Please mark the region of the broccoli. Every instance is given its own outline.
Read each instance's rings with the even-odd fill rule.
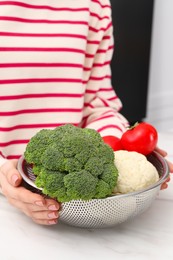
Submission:
[[[114,163],[114,153],[111,147],[105,144],[100,134],[96,131],[92,129],[80,128],[70,124],[65,124],[52,130],[44,129],[35,134],[30,140],[26,147],[24,155],[26,162],[33,166],[33,172],[36,177],[35,183],[38,187],[42,188],[42,192],[52,198],[56,199],[60,202],[66,202],[72,200],[88,200],[96,198],[104,198],[111,195],[117,183],[118,173],[117,169]]]
[[[25,152],[25,158],[26,158],[28,163],[37,165],[41,164],[41,157],[44,152],[48,146],[52,141],[52,138],[50,138],[52,132],[51,131],[51,130],[46,129],[42,129],[42,130],[38,132],[35,136],[31,138],[30,142],[27,144],[27,148]]]

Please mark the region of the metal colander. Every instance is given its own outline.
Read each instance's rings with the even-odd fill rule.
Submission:
[[[103,228],[113,226],[120,223],[124,222],[142,213],[149,208],[157,196],[160,189],[161,184],[166,180],[169,175],[169,169],[168,165],[166,161],[162,156],[155,152],[154,152],[148,156],[148,160],[155,166],[160,176],[159,181],[153,185],[150,186],[146,189],[137,192],[133,192],[126,194],[117,195],[113,195],[104,199],[94,199],[87,201],[79,200],[75,200],[61,204],[60,216],[59,220],[69,225],[85,228]],[[18,164],[18,168],[24,180],[24,185],[31,190],[37,192],[41,193],[41,190],[36,187],[34,183],[34,176],[31,167],[26,167],[25,162],[23,157],[21,157]]]

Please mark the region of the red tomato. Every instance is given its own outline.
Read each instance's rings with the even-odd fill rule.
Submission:
[[[111,147],[112,147],[112,148],[114,151],[121,150],[124,148],[122,147],[120,138],[113,136],[105,136],[101,138],[103,139],[103,141]]]
[[[157,144],[158,140],[158,134],[155,128],[151,125],[147,123],[143,122],[142,123],[138,123],[134,125],[134,126],[130,128],[122,135],[121,140],[122,145],[126,151],[135,151],[140,153],[146,155],[152,152],[155,148]]]

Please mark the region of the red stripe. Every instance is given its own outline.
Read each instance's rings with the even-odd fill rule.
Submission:
[[[5,159],[5,158],[4,154],[0,151],[0,156]]]
[[[92,67],[103,67],[111,64],[109,63],[112,61],[108,61],[104,63],[93,63],[93,64],[91,68],[90,67],[86,67],[82,68],[85,70],[83,71],[89,71],[93,68]]]
[[[94,58],[95,55],[94,54],[90,54],[86,53],[85,56],[87,58]]]
[[[107,61],[103,63],[93,63],[93,67],[102,67],[110,64],[111,61]]]
[[[99,19],[99,20],[110,19],[110,17],[109,16],[105,16],[101,17],[96,13],[90,12],[90,15],[93,17],[95,17]]]
[[[114,96],[110,98],[108,98],[109,101],[113,101],[119,98],[117,97],[119,96]]]
[[[83,12],[89,12],[89,8],[58,8],[50,6],[44,5],[33,5],[20,2],[21,3],[14,1],[2,1],[1,3],[0,1],[0,5],[11,5],[18,6],[26,8],[37,9],[45,9],[55,11],[69,11],[74,12],[78,11]],[[90,11],[90,15],[96,17],[100,20],[107,19],[109,19],[109,16],[100,17],[98,14],[91,12]]]
[[[91,1],[98,4],[103,8],[110,8],[111,10],[111,6],[109,5],[104,5],[100,3],[101,2],[97,0],[93,0]]]
[[[96,45],[100,44],[100,41],[96,41],[88,40],[87,43],[90,44],[98,44]],[[102,40],[110,40],[111,37],[109,36],[104,36]]]
[[[74,24],[80,25],[84,25],[88,26],[88,22],[82,21],[77,21],[61,20],[55,20],[39,19],[27,19],[16,17],[10,17],[4,16],[0,16],[0,20],[20,22],[29,23],[38,23],[55,24],[71,24],[76,25]]]
[[[11,5],[20,6],[25,8],[40,9],[46,9],[54,11],[69,11],[74,12],[79,11],[88,12],[89,10],[89,8],[60,8],[44,5],[33,5],[25,3],[19,2],[21,3],[14,1],[2,1],[1,0],[0,5]]]
[[[42,79],[38,78],[31,78],[27,79],[14,79],[0,80],[0,84],[14,84],[31,83],[41,83],[54,82],[71,83],[82,83],[81,79],[76,79],[60,78],[40,78]]]
[[[5,132],[16,130],[21,129],[26,129],[39,128],[43,129],[41,128],[55,128],[59,126],[66,124],[65,123],[57,124],[59,123],[49,124],[44,123],[46,124],[31,124],[19,125],[8,127],[0,127],[0,131]],[[72,122],[70,123],[76,126],[79,124],[77,124]]]
[[[0,68],[17,67],[67,67],[78,68],[82,68],[84,67],[80,64],[68,63],[0,63]]]
[[[83,67],[84,71],[89,71],[93,69],[91,68],[94,67],[102,67],[106,66],[110,64],[110,62],[107,62],[103,64],[97,64],[95,63],[92,65],[92,67],[87,67]]]
[[[109,50],[110,50],[114,49],[114,45],[109,46],[107,49],[99,49],[98,48],[97,53],[105,53]]]
[[[114,117],[115,113],[115,110],[112,109],[108,110],[101,115],[103,116],[108,114],[109,116],[109,113],[114,113],[112,114]],[[86,115],[88,116],[83,117],[84,121],[85,120],[91,115]]]
[[[84,67],[83,70],[86,71],[91,71],[92,68],[88,67]]]
[[[91,103],[85,102],[84,105],[86,107],[94,108],[94,107]]]
[[[93,122],[99,121],[104,119],[113,118],[114,117],[115,119],[115,115],[106,115],[108,116],[103,116],[92,121]]]
[[[113,90],[111,86],[110,88],[100,88],[100,91],[107,91],[105,92],[109,91],[108,92]]]
[[[112,124],[105,126],[98,129],[98,130],[96,131],[101,132],[105,130],[110,128],[117,129],[122,132],[123,132],[121,128],[120,127],[116,125],[110,125]]]
[[[104,31],[104,32],[108,30],[112,25],[112,22],[110,22],[107,27],[104,27],[97,29],[93,27],[89,26],[89,30],[90,30],[97,33],[100,31]]]
[[[81,108],[77,109],[78,108],[71,109],[73,108],[46,108],[48,109],[44,108],[46,109],[28,109],[24,110],[12,111],[0,112],[0,116],[13,116],[21,114],[38,113],[79,113],[83,110]]]
[[[79,98],[83,97],[84,93],[80,94],[70,93],[46,93],[42,94],[30,94],[16,95],[0,96],[0,101],[13,100],[20,99],[41,98],[63,98],[61,97],[66,98]]]
[[[47,52],[45,51],[52,52],[65,52],[80,53],[85,54],[85,56],[89,58],[92,58],[96,55],[94,54],[85,53],[85,51],[83,50],[72,48],[49,48],[33,47],[0,47],[0,51],[35,51],[33,52],[37,51],[44,52],[42,51]],[[110,46],[109,48],[105,50],[101,49],[98,50],[97,53],[106,53],[108,50],[113,48],[113,46]]]
[[[89,94],[94,94],[98,91],[96,90],[86,89],[86,93]]]
[[[109,107],[108,103],[105,101],[107,100],[105,100],[100,97],[99,98],[99,99],[103,104],[105,107]],[[97,99],[97,97],[94,97],[93,101]]]
[[[0,36],[18,37],[59,37],[63,38],[61,37],[68,38],[77,38],[86,40],[88,38],[84,35],[72,34],[49,34],[33,33],[21,33],[5,32],[0,32]],[[87,40],[87,43],[90,44],[95,44],[97,45],[101,42],[99,41]],[[103,40],[111,39],[110,38],[110,37],[104,37]]]
[[[24,144],[28,143],[29,140],[11,140],[13,141],[5,142],[0,143],[0,145],[1,147],[5,147],[10,145],[19,144]]]
[[[83,50],[71,48],[39,48],[35,47],[31,48],[27,47],[0,47],[0,51],[42,51],[57,52],[65,52],[80,53],[85,54],[85,51]]]
[[[96,53],[96,54],[101,53],[106,53],[108,50],[113,49],[114,46],[110,46],[109,48],[105,50],[103,49],[98,49]],[[88,58],[94,58],[95,54],[90,54],[86,53],[85,56]]]
[[[17,159],[18,159],[22,156],[20,155],[9,155],[6,157],[8,160]]]
[[[109,79],[112,77],[109,75],[105,75],[107,76],[99,77],[94,77],[92,76],[88,79],[90,80],[85,81],[82,82],[85,84],[89,82],[87,81],[91,80],[96,81],[100,81],[107,78]]]
[[[94,120],[93,119],[91,123],[93,123],[104,119],[111,118],[115,118],[115,115],[106,115],[108,116],[103,116]],[[84,121],[83,126],[84,127],[86,127],[87,124],[87,120],[85,120],[89,117],[87,116]]]
[[[107,101],[99,97],[99,99],[103,104],[105,107],[109,107],[108,103],[106,102]]]
[[[56,37],[73,38],[82,39],[86,40],[87,38],[87,37],[83,35],[73,34],[40,34],[36,33],[38,34],[32,33],[20,33],[4,32],[0,32],[0,36],[18,37]],[[94,41],[88,40],[87,43],[90,44],[97,45],[101,42],[99,41]]]
[[[105,35],[103,38],[103,40],[110,40],[111,38],[111,36],[109,35]]]
[[[90,44],[99,44],[101,42],[99,41],[92,41],[88,40],[87,42]],[[105,36],[104,36],[102,40],[110,40],[111,38],[111,36],[107,35]]]
[[[88,22],[82,21],[77,21],[61,20],[54,20],[38,19],[27,19],[15,17],[0,16],[0,20],[20,22],[29,23],[39,23],[56,24],[69,24],[84,25],[88,26]],[[97,33],[100,31],[105,31],[109,29],[112,25],[112,22],[110,22],[107,27],[104,27],[97,29],[93,27],[89,26],[89,30],[93,31]]]
[[[0,32],[0,36],[21,37],[62,37],[60,38],[64,37],[85,39],[85,41],[87,37],[85,35],[71,34],[62,34],[56,33],[58,34],[54,33],[50,34],[46,33],[18,33],[14,32],[16,33],[10,32]]]
[[[87,43],[89,44],[93,44],[97,45],[101,42],[99,41],[94,41],[88,40]]]

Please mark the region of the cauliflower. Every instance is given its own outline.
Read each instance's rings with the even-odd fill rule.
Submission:
[[[155,167],[149,162],[145,156],[137,152],[130,152],[122,150],[121,150],[114,152],[115,160],[115,164],[118,170],[119,174],[117,185],[114,189],[114,193],[127,193],[141,190],[153,184],[159,180],[159,175]]]

